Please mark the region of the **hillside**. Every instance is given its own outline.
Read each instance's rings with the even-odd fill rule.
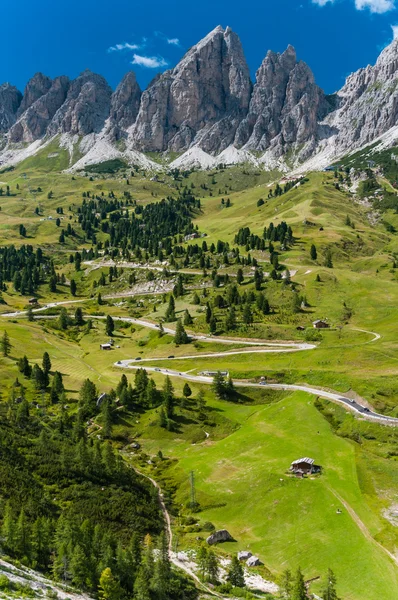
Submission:
[[[154,479],[162,489],[177,548],[191,556],[187,571],[219,585],[226,578],[222,571],[202,574],[197,563],[205,538],[215,529],[227,529],[236,541],[215,546],[215,561],[224,566],[238,551],[250,549],[263,563],[245,573],[250,588],[248,572],[271,593],[287,568],[294,572],[300,565],[313,593],[321,594],[329,567],[336,574],[339,597],[355,600],[393,599],[398,585],[396,509],[397,454],[397,290],[395,208],[383,201],[396,196],[393,166],[389,161],[384,172],[361,156],[347,158],[336,172],[316,172],[293,178],[242,164],[231,168],[172,170],[156,175],[145,167],[114,160],[86,171],[67,172],[69,154],[55,143],[0,174],[0,322],[2,387],[0,409],[3,468],[0,487],[0,516],[4,554],[91,595],[97,594],[100,575],[107,566],[127,597],[133,597],[141,569],[150,568],[149,590],[159,599],[165,588],[156,580],[162,567],[173,572],[175,598],[196,598],[191,578],[183,575],[175,553],[169,565],[156,489],[141,474]],[[293,460],[309,456],[323,467],[321,474],[297,479],[288,471]],[[57,530],[73,514],[76,518],[67,550],[59,547]],[[46,551],[39,562],[36,553],[37,518],[47,527]],[[19,528],[22,508],[29,533],[24,549],[9,531]],[[92,548],[84,577],[76,568],[79,551]],[[135,551],[144,557],[131,578],[123,570]],[[372,197],[365,184],[371,178],[386,191],[382,201]],[[58,563],[63,551],[69,566],[63,576]],[[223,582],[218,593],[241,597]],[[100,526],[107,543],[96,540],[95,523]],[[196,501],[192,506],[191,471],[195,480]],[[313,327],[319,319],[326,328]]]

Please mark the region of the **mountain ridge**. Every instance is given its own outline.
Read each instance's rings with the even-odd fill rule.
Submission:
[[[369,65],[350,75],[340,91],[327,96],[317,84],[309,66],[298,59],[294,48],[290,45],[282,54],[268,51],[252,82],[240,38],[229,28],[218,26],[189,50],[175,67],[157,75],[145,90],[141,90],[132,71],[127,72],[114,92],[103,77],[88,70],[83,71],[74,81],[63,75],[52,80],[41,73],[36,73],[26,86],[23,94],[10,84],[0,85],[0,165],[15,164],[60,134],[67,146],[79,144],[79,169],[93,160],[98,162],[119,156],[158,168],[158,164],[141,155],[152,152],[180,154],[176,163],[182,167],[196,166],[205,168],[222,161],[223,156],[232,162],[252,162],[267,169],[305,168],[306,163],[323,166],[344,155],[374,142],[398,124],[398,42],[394,41],[383,50],[374,66]]]

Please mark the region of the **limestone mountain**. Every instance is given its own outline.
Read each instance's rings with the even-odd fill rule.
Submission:
[[[294,48],[290,46],[281,54],[268,52],[257,72],[253,85],[239,37],[228,27],[224,30],[220,25],[186,53],[176,67],[156,76],[147,89],[142,92],[133,72],[128,72],[113,93],[103,77],[86,70],[72,82],[65,75],[52,80],[39,72],[27,83],[23,96],[15,87],[7,83],[0,86],[0,128],[1,140],[0,163],[16,162],[59,134],[79,144],[79,168],[89,162],[121,157],[130,162],[140,160],[151,165],[144,152],[175,152],[181,154],[174,163],[180,167],[196,164],[207,167],[220,162],[230,163],[247,161],[269,168],[293,168],[305,163],[304,167],[318,168],[387,134],[391,144],[398,138],[395,128],[398,124],[398,40],[394,42],[382,52],[375,66],[369,66],[351,75],[341,90],[329,97],[317,86],[311,68],[297,58]],[[116,143],[123,138],[123,145]]]
[[[225,31],[218,27],[196,45],[191,48],[176,67],[157,77],[143,94],[139,113],[131,135],[131,144],[143,151],[160,151],[171,150],[176,152],[188,149],[193,144],[197,144],[207,152],[219,152],[232,143],[240,121],[247,114],[252,87],[248,68],[238,36],[229,27]]]
[[[15,122],[18,109],[22,100],[22,94],[13,86],[8,83],[0,84],[0,133],[6,133],[13,124]]]

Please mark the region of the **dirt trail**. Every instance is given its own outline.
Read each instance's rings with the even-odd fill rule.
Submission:
[[[157,489],[158,493],[159,503],[165,520],[166,528],[166,532],[168,540],[168,549],[170,561],[178,568],[182,570],[192,578],[193,578],[200,588],[207,593],[215,597],[225,600],[223,596],[219,594],[204,584],[199,578],[196,573],[183,562],[179,560],[177,555],[173,551],[172,547],[173,541],[173,535],[171,523],[171,518],[166,506],[163,493],[160,486],[154,479],[138,470],[137,468],[132,467],[137,474],[149,480],[153,486]]]
[[[393,561],[398,566],[398,558],[387,549],[383,545],[376,541],[369,531],[368,529],[359,516],[343,497],[331,487],[327,486],[330,492],[339,500],[353,520],[357,525],[365,537],[369,540],[375,544],[389,556]]]

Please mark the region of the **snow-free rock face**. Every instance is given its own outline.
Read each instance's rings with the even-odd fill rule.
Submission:
[[[398,40],[395,40],[382,52],[374,66],[367,66],[348,77],[344,86],[336,95],[336,110],[327,116],[323,124],[326,129],[330,134],[336,155],[341,155],[346,152],[373,142],[377,138],[398,124]],[[326,138],[324,145],[329,142]]]
[[[181,153],[170,165],[180,168],[202,167],[211,168],[217,164],[247,162],[269,169],[279,170],[321,168],[347,153],[358,149],[382,136],[390,145],[397,142],[398,120],[398,39],[382,52],[375,66],[369,66],[351,75],[341,90],[332,96],[326,96],[316,84],[310,68],[297,59],[295,50],[290,45],[282,55],[269,51],[258,70],[253,87],[239,37],[228,27],[224,29],[219,26],[188,51],[175,68],[158,75],[142,93],[133,72],[127,73],[113,94],[103,77],[87,70],[71,83],[67,77],[49,78],[39,72],[28,82],[23,95],[10,84],[0,85],[0,162],[21,160],[26,156],[20,143],[29,144],[35,153],[45,141],[58,134],[71,145],[78,143],[83,165],[85,156],[98,162],[123,154],[123,158],[144,164],[147,158],[139,152],[168,151]]]
[[[22,100],[18,112],[18,117],[24,112],[31,106],[42,96],[48,92],[52,84],[52,80],[48,77],[39,72],[34,75],[28,82],[26,86],[24,91]]]
[[[68,77],[62,76],[50,81],[50,85],[43,94],[33,93],[31,88],[28,93],[29,99],[29,103],[24,95],[23,101],[24,105],[30,104],[24,111],[19,110],[20,117],[10,130],[9,135],[10,142],[32,142],[43,137],[47,132],[49,126],[55,114],[65,101],[70,83]],[[33,96],[38,96],[35,101]],[[37,87],[33,90],[37,93]]]
[[[83,136],[93,133],[98,133],[103,129],[106,119],[109,117],[112,91],[103,77],[86,70],[75,80],[71,82],[65,101],[55,114],[48,128],[47,134],[51,135],[55,135],[59,133],[67,133]]]
[[[15,122],[18,109],[22,99],[22,94],[13,86],[8,83],[0,84],[0,133],[6,133]]]
[[[249,71],[239,39],[228,27],[225,31],[218,27],[207,36],[187,53],[176,67],[157,77],[142,95],[140,110],[131,137],[131,143],[140,149],[146,151],[178,151],[185,150],[192,144],[197,142],[205,152],[218,152],[230,145],[234,138],[238,124],[247,112],[250,100],[251,86]]]
[[[238,147],[255,150],[273,150],[276,159],[295,147],[302,148],[306,144],[314,144],[316,137],[319,117],[327,110],[327,104],[323,92],[316,86],[312,72],[305,63],[297,61],[296,53],[293,47],[289,46],[283,54],[268,53],[257,73],[248,115],[241,123],[236,134],[235,143]]]
[[[110,121],[109,125],[111,134],[116,140],[123,136],[127,135],[127,131],[135,122],[139,111],[142,92],[136,80],[135,72],[130,71],[125,75],[113,94],[111,98],[110,115]]]

